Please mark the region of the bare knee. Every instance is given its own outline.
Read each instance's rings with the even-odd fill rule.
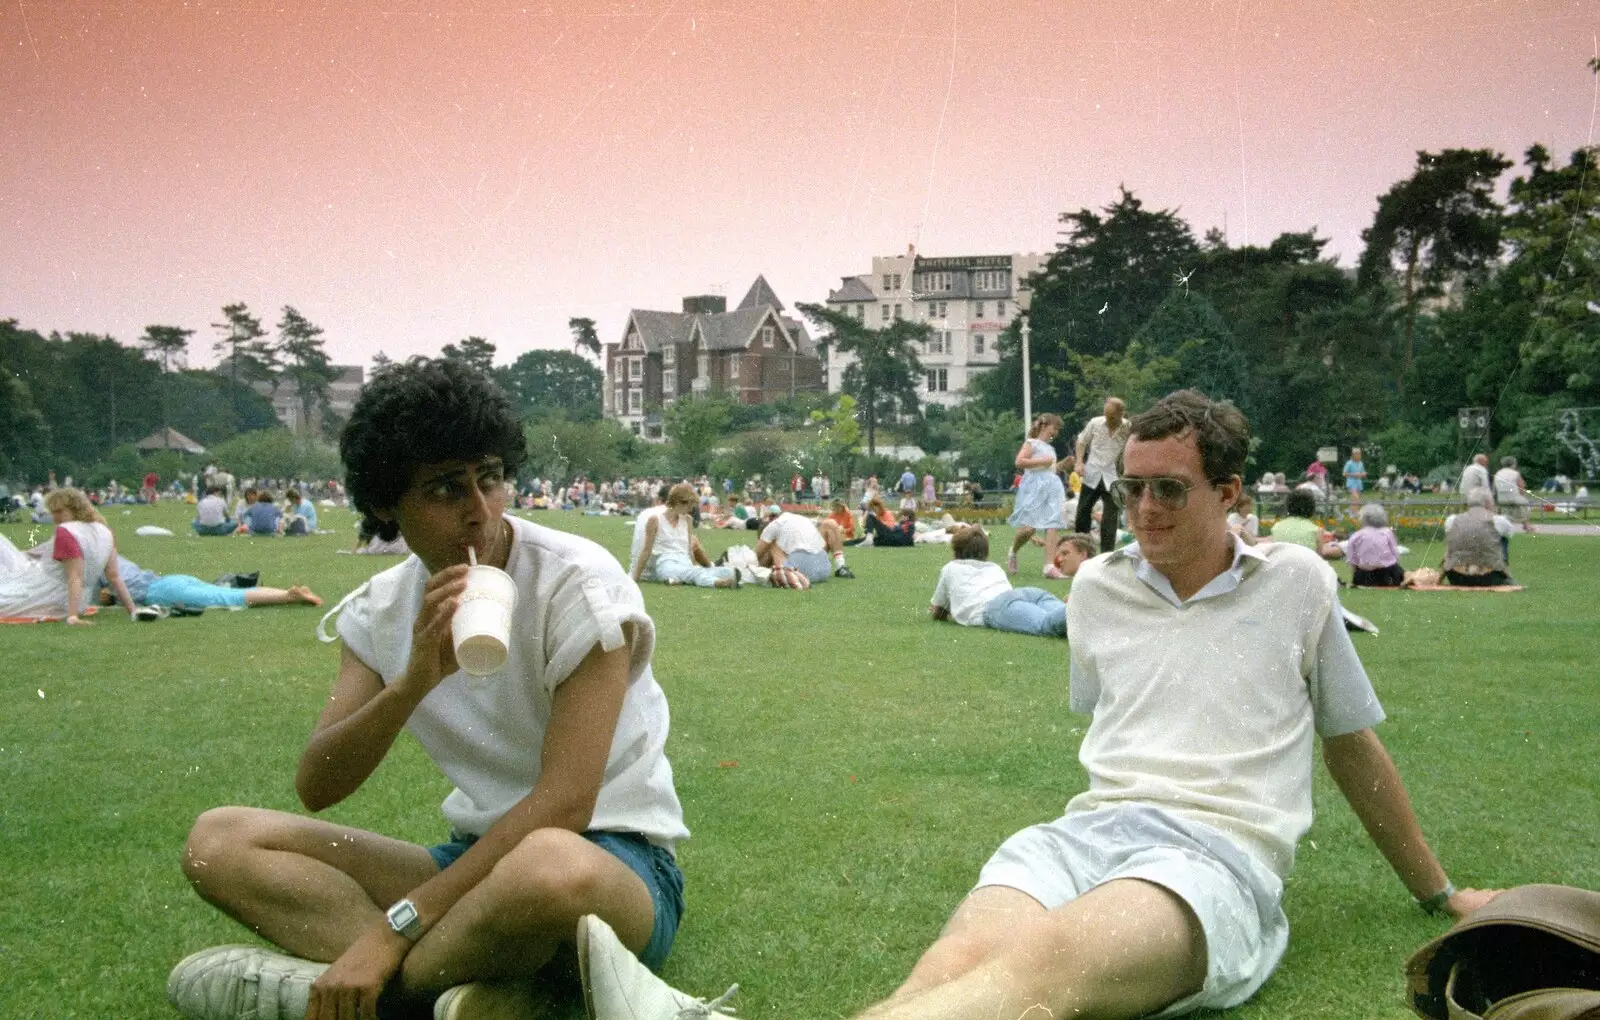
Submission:
[[[896,993],[896,997],[920,991],[953,981],[982,964],[993,954],[994,946],[990,941],[967,934],[947,934],[942,936],[918,959],[906,981]]]
[[[201,814],[193,825],[185,844],[181,864],[185,876],[203,898],[214,901],[227,880],[254,846],[257,836],[264,831],[264,813],[260,809],[232,806],[212,808]]]
[[[537,927],[548,927],[569,934],[580,916],[596,912],[615,873],[605,866],[610,859],[581,836],[564,829],[538,829],[528,835],[496,865],[488,879],[507,908],[500,914],[507,919],[535,919]]]

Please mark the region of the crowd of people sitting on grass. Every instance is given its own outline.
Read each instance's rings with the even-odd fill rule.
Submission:
[[[272,489],[247,487],[238,496],[237,501],[230,509],[224,487],[212,486],[196,504],[196,515],[190,524],[195,533],[204,536],[248,535],[262,537],[310,535],[319,531],[317,506],[296,488],[289,488],[283,494],[281,508]]]

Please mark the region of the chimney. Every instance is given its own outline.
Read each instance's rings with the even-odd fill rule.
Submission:
[[[682,302],[683,314],[718,314],[726,312],[726,297],[722,295],[697,295],[684,297]]]

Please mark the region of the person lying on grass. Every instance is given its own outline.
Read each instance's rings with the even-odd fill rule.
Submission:
[[[175,574],[161,575],[119,555],[117,559],[120,574],[135,602],[145,606],[179,607],[192,610],[219,607],[238,609],[255,606],[301,604],[317,606],[324,601],[305,586],[294,586],[284,589],[256,586],[241,588],[205,582],[190,575]],[[97,596],[101,605],[112,605],[112,591],[102,583]]]
[[[981,527],[973,525],[957,528],[951,538],[952,559],[941,570],[929,610],[934,620],[952,620],[964,626],[976,626],[1029,635],[1067,637],[1066,602],[1053,593],[1037,587],[1013,588],[1004,568],[990,561],[988,537]],[[1097,552],[1089,535],[1068,534],[1058,544],[1055,565],[1067,577],[1075,576],[1080,566]]]
[[[1316,553],[1288,542],[1246,546],[1227,530],[1226,517],[1241,487],[1250,429],[1238,409],[1189,389],[1169,395],[1133,419],[1115,487],[1136,542],[1081,566],[1068,605],[1071,709],[1093,715],[1078,754],[1090,782],[1057,820],[1025,829],[1004,841],[944,930],[891,998],[861,1014],[861,1020],[989,1020],[993,1018],[1170,1016],[1237,1005],[1252,996],[1282,959],[1289,936],[1281,898],[1298,842],[1312,822],[1312,753],[1317,736],[1332,777],[1386,860],[1422,909],[1464,917],[1495,893],[1454,887],[1423,836],[1396,768],[1372,728],[1385,717],[1340,618],[1336,574]],[[584,919],[579,946],[598,1020],[665,1020],[694,1001],[628,962],[601,920]]]
[[[867,515],[863,520],[864,533],[872,540],[871,544],[879,548],[896,547],[911,547],[915,544],[916,532],[916,510],[903,510],[894,523],[886,525],[875,515]]]
[[[283,951],[238,945],[202,951],[180,962],[168,981],[169,999],[190,1018],[362,1018],[418,1015],[451,1018],[534,1015],[544,966],[574,938],[580,916],[599,914],[648,965],[659,966],[672,944],[682,907],[682,882],[672,847],[687,835],[666,754],[668,706],[650,668],[655,633],[638,588],[599,544],[506,515],[507,478],[526,458],[524,434],[515,406],[483,373],[448,360],[415,359],[379,374],[364,388],[340,439],[352,503],[386,540],[403,534],[414,555],[371,579],[345,599],[337,626],[344,645],[337,680],[300,760],[294,788],[313,813],[340,803],[363,786],[405,727],[456,788],[442,804],[450,838],[430,847],[295,814],[241,806],[208,810],[194,823],[182,856],[183,871],[199,895]],[[472,557],[508,572],[518,591],[505,666],[485,678],[460,672],[449,634]]]

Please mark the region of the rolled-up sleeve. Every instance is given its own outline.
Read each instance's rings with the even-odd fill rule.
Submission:
[[[558,587],[548,604],[545,631],[547,665],[544,674],[544,685],[552,691],[569,677],[594,647],[610,652],[627,645],[629,649],[630,683],[641,674],[653,651],[653,624],[647,613],[637,586],[625,576],[606,577],[584,571],[574,571]]]

